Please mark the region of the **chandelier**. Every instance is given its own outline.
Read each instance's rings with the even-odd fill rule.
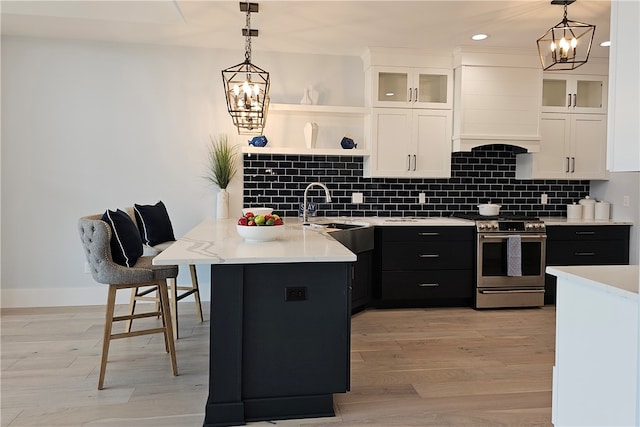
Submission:
[[[241,63],[223,70],[222,75],[228,112],[231,116],[239,134],[262,134],[266,122],[266,118],[269,105],[269,88],[270,84],[269,73],[251,63],[251,37],[258,37],[258,30],[251,29],[250,14],[259,11],[259,3],[240,2],[240,10],[246,13],[246,25],[241,32],[245,37],[245,60]]]
[[[572,70],[584,64],[588,61],[596,26],[579,22],[569,20],[567,17],[567,6],[576,0],[552,0],[550,4],[557,5],[564,5],[564,16],[562,21],[551,28],[540,38],[537,41],[538,50],[543,69],[546,71],[561,70]]]

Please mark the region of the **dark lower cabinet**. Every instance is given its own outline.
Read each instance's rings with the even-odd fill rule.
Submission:
[[[449,227],[391,226],[389,227],[376,227],[374,258],[374,289],[373,294],[376,307],[382,308],[444,306],[471,306],[473,300],[475,235],[473,227]]]
[[[629,265],[629,253],[630,225],[599,225],[595,226],[583,225],[562,225],[558,226],[547,226],[546,265],[551,266],[584,265]],[[545,280],[545,304],[554,304],[556,297],[556,277],[546,273]]]
[[[204,427],[240,425],[253,421],[330,416],[334,415],[333,394],[347,392],[350,387],[350,314],[351,263],[314,263],[228,265],[218,264],[212,266],[209,394],[205,411]]]
[[[373,250],[368,250],[368,251],[357,253],[358,260],[353,264],[352,285],[352,314],[363,310],[370,304],[372,296],[372,274]]]

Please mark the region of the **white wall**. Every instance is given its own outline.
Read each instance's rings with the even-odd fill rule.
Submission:
[[[208,136],[227,132],[235,142],[245,144],[247,137],[238,136],[227,113],[222,89],[221,70],[242,61],[245,52],[17,37],[2,37],[1,91],[2,123],[1,138],[1,302],[1,307],[104,304],[107,290],[84,272],[84,258],[76,226],[78,217],[120,207],[165,201],[177,236],[181,235],[205,218],[214,217],[215,189],[204,179]],[[252,61],[272,73],[272,102],[299,102],[305,87],[314,83],[321,93],[321,104],[363,105],[362,63],[359,57],[323,56],[260,53],[256,44]],[[242,180],[239,176],[231,185],[231,213],[241,210]],[[198,266],[204,299],[208,299],[209,270]],[[188,283],[188,269],[182,267],[179,282]]]
[[[630,243],[630,264],[639,264],[639,245],[638,232],[640,221],[640,172],[614,172],[610,174],[610,181],[591,181],[591,196],[598,200],[606,201],[611,203],[611,218],[617,220],[630,221],[634,224],[631,228]],[[624,206],[624,196],[629,196],[629,206]]]

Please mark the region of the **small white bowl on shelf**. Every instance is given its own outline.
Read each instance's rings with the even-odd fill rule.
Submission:
[[[258,242],[266,242],[276,240],[284,234],[285,227],[283,225],[275,226],[250,226],[236,225],[238,234],[247,241]]]
[[[273,208],[265,207],[248,207],[242,209],[243,217],[247,212],[251,212],[255,215],[265,215],[270,214],[273,212]]]

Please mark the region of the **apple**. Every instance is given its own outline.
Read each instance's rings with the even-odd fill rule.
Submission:
[[[246,217],[242,217],[238,219],[238,225],[247,226],[248,222],[247,218]]]
[[[256,215],[254,219],[256,225],[260,226],[265,224],[265,217],[261,215]]]

